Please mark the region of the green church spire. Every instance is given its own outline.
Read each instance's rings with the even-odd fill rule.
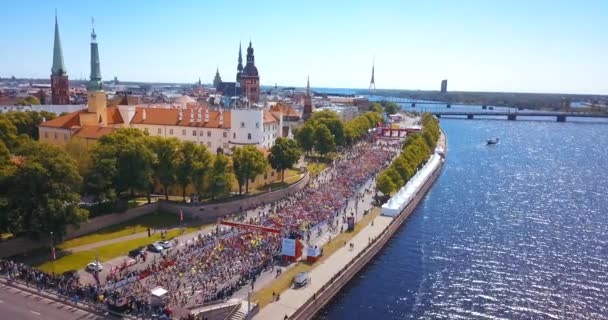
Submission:
[[[57,14],[55,14],[55,28],[54,41],[53,56],[52,75],[59,76],[65,76],[67,72],[64,63],[60,38],[58,23]]]
[[[100,69],[100,65],[98,49],[98,44],[97,44],[95,31],[93,26],[91,37],[91,47],[90,68],[91,66],[90,80],[87,86],[87,91],[100,91],[103,89],[102,85]]]

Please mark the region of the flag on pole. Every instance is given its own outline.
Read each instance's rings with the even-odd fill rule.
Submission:
[[[180,222],[183,221],[183,210],[180,210]]]

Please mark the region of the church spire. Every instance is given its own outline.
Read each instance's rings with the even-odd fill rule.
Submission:
[[[66,69],[64,63],[61,44],[58,24],[57,13],[55,13],[55,26],[54,41],[53,56],[52,75],[58,76],[62,76],[66,75]]]
[[[93,26],[91,34],[90,55],[90,80],[87,86],[87,90],[92,91],[102,91],[102,85],[100,69],[100,62],[99,58],[98,45],[96,39],[96,34]],[[92,24],[94,23],[94,19],[92,19]]]
[[[307,95],[310,95],[310,85],[309,76],[308,74],[307,81],[307,92],[306,90]]]
[[[219,67],[216,68],[216,73],[213,82],[213,86],[217,89],[219,88],[222,82],[221,77],[219,73]]]

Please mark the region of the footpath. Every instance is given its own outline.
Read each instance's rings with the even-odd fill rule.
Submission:
[[[366,246],[383,232],[388,226],[393,219],[389,217],[379,216],[374,219],[374,225],[369,224],[365,227],[347,244],[335,252],[328,258],[315,267],[310,273],[310,284],[303,288],[297,289],[289,289],[283,292],[279,301],[274,302],[261,309],[254,317],[254,319],[282,319],[285,315],[290,316],[317,292],[323,289],[329,283],[332,278],[342,270],[360,253],[364,250]],[[350,247],[350,242],[355,246],[351,251]]]

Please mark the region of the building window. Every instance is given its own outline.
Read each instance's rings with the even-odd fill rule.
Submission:
[[[211,142],[207,142],[207,145],[210,149],[211,145]]]
[[[223,137],[226,138],[227,138],[227,132],[223,132]]]
[[[157,129],[157,134],[160,135],[162,134],[162,129],[160,128]]]
[[[54,134],[54,139],[56,140],[58,137],[58,135],[56,131]]]
[[[144,131],[147,135],[149,132],[148,128],[144,128]]]
[[[169,132],[170,135],[173,135],[173,129],[170,129]]]
[[[205,131],[201,130],[199,135],[202,137],[204,136],[204,132]]]
[[[259,122],[256,122],[256,128],[259,128]]]
[[[207,131],[207,136],[210,137],[211,137],[211,131]]]
[[[196,136],[196,130],[193,130],[192,132],[192,136]]]
[[[228,143],[223,143],[223,147],[224,149],[228,149],[229,147]]]
[[[251,140],[252,136],[251,137],[251,133],[248,133],[248,140]]]
[[[233,139],[236,139],[236,133],[233,133]]]
[[[266,172],[264,175],[264,180],[266,180],[268,175],[267,174]]]
[[[274,171],[271,171],[271,177],[274,177],[275,173]]]
[[[241,128],[244,128],[245,127],[245,123],[243,122],[241,122]]]
[[[186,129],[182,129],[182,136],[185,136],[186,134]]]
[[[47,140],[48,138],[48,132],[45,131],[44,134],[44,136]]]
[[[67,133],[65,133],[63,134],[64,138],[64,141],[67,141],[68,140],[68,136]]]

